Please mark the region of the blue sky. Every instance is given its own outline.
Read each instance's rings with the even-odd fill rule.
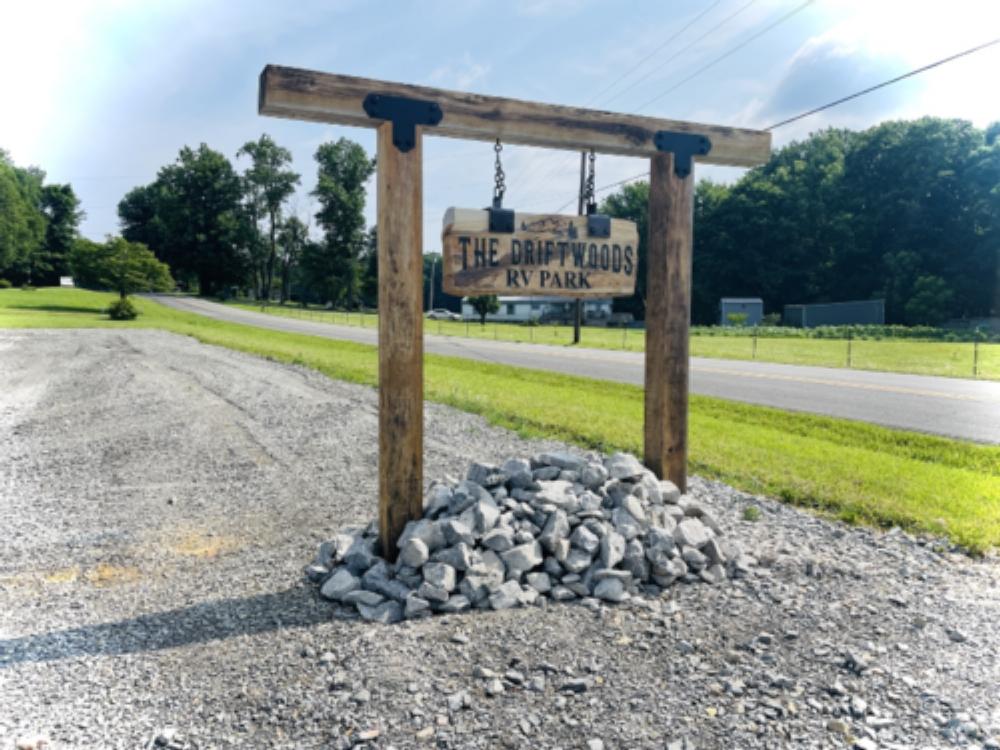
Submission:
[[[699,0],[592,2],[588,0],[365,2],[354,0],[124,2],[120,0],[35,2],[6,7],[0,61],[8,72],[0,117],[0,143],[20,165],[41,165],[53,182],[71,181],[87,213],[82,232],[96,239],[118,230],[116,204],[129,188],[152,181],[158,168],[174,160],[180,147],[205,142],[233,159],[240,145],[266,132],[292,151],[304,184],[288,208],[306,220],[314,213],[315,149],[321,142],[346,135],[374,152],[373,131],[259,117],[256,112],[257,74],[270,63],[518,98],[757,128],[1000,35],[1000,4],[991,0],[818,0],[684,84],[676,85],[805,3],[801,0]],[[828,125],[862,128],[886,119],[932,115],[966,118],[981,126],[1000,118],[1000,100],[993,94],[1000,69],[1000,46],[775,132],[776,146]],[[485,206],[491,197],[493,152],[490,144],[439,138],[425,139],[424,251],[438,250],[441,219],[447,206]],[[509,207],[544,212],[575,202],[579,156],[512,145],[504,150]],[[598,157],[597,184],[605,184],[642,172],[648,165],[637,159]],[[697,174],[730,181],[742,171],[704,165]],[[369,186],[368,221],[374,222],[374,184]]]

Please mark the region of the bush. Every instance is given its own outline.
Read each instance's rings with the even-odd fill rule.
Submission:
[[[978,332],[974,330],[959,330],[920,326],[858,324],[858,325],[821,326],[811,328],[802,328],[787,326],[692,326],[690,330],[692,336],[731,337],[746,337],[755,335],[761,338],[805,338],[842,340],[847,338],[872,340],[897,339],[956,342],[987,341],[1000,342],[1000,334]]]
[[[68,259],[76,285],[83,288],[108,290],[116,292],[123,297],[137,292],[152,291],[168,291],[175,286],[167,265],[157,260],[154,254],[142,243],[129,242],[119,237],[109,237],[106,243],[97,243],[81,238],[75,242],[69,254]]]
[[[744,327],[748,319],[748,313],[729,313],[726,317],[730,325],[736,327]]]
[[[139,315],[138,311],[129,298],[121,298],[111,303],[106,310],[107,313],[112,320],[134,320]]]
[[[0,277],[0,289],[8,289],[12,287],[12,283],[8,280]]]

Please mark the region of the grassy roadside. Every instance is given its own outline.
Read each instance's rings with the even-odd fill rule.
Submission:
[[[980,343],[974,356],[973,343],[908,340],[870,340],[854,339],[850,344],[850,367],[856,369],[968,378],[973,378],[974,366],[978,378],[1000,380],[1000,343]],[[841,339],[775,338],[730,337],[692,335],[690,352],[693,356],[842,368],[848,365],[848,341]],[[524,326],[506,323],[489,323],[484,326],[471,322],[426,320],[425,331],[431,334],[530,343],[570,345],[574,330],[568,326]],[[240,308],[281,316],[371,328],[377,328],[377,314],[270,305],[265,308],[243,303],[227,303]],[[582,346],[594,348],[631,351],[644,351],[644,334],[642,330],[587,327],[582,330]]]
[[[1000,447],[979,445],[837,419],[793,413],[694,395],[691,400],[690,437],[692,470],[749,491],[765,493],[851,521],[881,525],[896,524],[913,530],[944,534],[975,552],[1000,546]],[[561,438],[585,447],[641,451],[642,391],[638,387],[438,356],[426,356],[426,398],[479,414],[491,421],[526,434]],[[143,317],[128,324],[112,323],[99,313],[111,296],[76,290],[0,291],[0,328],[61,327],[124,327],[157,328],[192,336],[201,341],[316,369],[332,377],[375,386],[378,373],[374,347],[231,324],[173,310],[145,300],[138,300]]]

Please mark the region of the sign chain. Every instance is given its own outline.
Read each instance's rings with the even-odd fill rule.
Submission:
[[[501,162],[501,157],[502,145],[500,139],[497,138],[494,146],[495,156],[495,181],[493,197],[493,205],[500,208],[506,190],[505,179],[505,174]]]
[[[592,149],[589,154],[588,164],[589,168],[585,188],[585,193],[586,211],[588,215],[596,214],[597,208],[595,190],[595,175],[596,155],[594,150]]]

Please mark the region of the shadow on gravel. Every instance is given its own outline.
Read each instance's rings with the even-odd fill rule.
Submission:
[[[158,650],[293,627],[308,626],[332,620],[332,612],[329,603],[318,600],[310,589],[299,586],[287,590],[243,598],[225,599],[119,621],[0,640],[0,670],[27,662],[42,662],[86,656],[111,656]]]

